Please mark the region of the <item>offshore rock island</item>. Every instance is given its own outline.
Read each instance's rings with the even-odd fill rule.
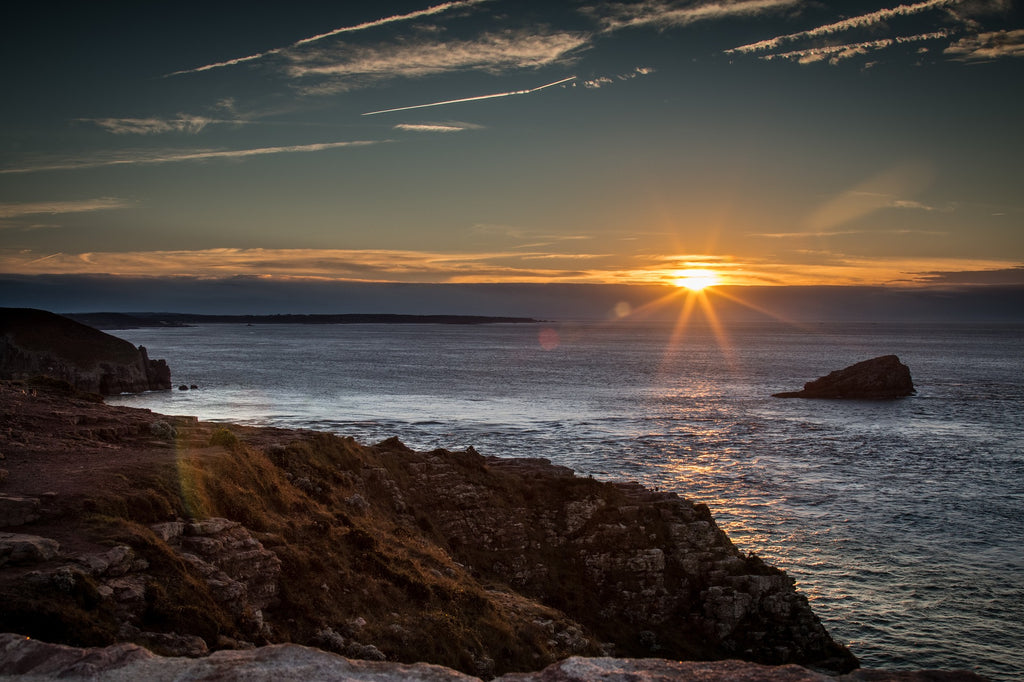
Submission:
[[[916,393],[909,368],[895,355],[885,355],[860,362],[806,383],[801,391],[775,393],[772,397],[787,398],[870,400],[891,400],[911,396]]]

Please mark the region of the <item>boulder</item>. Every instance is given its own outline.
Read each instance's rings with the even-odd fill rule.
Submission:
[[[53,539],[32,535],[9,533],[0,533],[0,567],[10,564],[19,565],[26,565],[39,563],[50,560],[57,556],[60,550],[59,544]]]
[[[801,391],[776,393],[772,396],[783,398],[810,398],[878,400],[894,399],[910,396],[916,392],[911,377],[909,368],[895,355],[887,355],[860,362],[806,383]]]
[[[170,370],[164,360],[150,360],[146,349],[59,315],[41,310],[22,308],[0,308],[0,379],[24,380],[40,376],[63,382],[80,391],[104,395],[171,388]]]

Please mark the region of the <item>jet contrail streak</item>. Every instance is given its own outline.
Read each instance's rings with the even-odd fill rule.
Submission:
[[[442,13],[450,9],[479,4],[490,0],[456,0],[401,15],[396,15],[337,29],[321,34],[299,40],[293,43],[287,48],[274,48],[252,55],[206,65],[194,68],[177,71],[167,74],[164,77],[196,73],[258,60],[266,56],[280,53],[287,49],[311,43],[343,33],[355,32],[394,23]]]
[[[438,14],[454,8],[478,4],[489,0],[461,0],[445,3],[402,15],[397,15],[334,30],[297,41],[291,46],[293,47],[313,42],[342,33],[359,31],[380,26],[391,23]]]
[[[363,113],[362,115],[366,116],[440,106],[459,103],[475,101],[519,95],[530,94],[551,87],[575,80],[577,76],[570,76],[570,77],[534,88],[521,90],[498,93],[430,103],[394,108]]]

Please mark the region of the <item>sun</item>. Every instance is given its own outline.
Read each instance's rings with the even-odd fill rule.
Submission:
[[[698,292],[715,285],[719,283],[719,277],[715,271],[703,269],[687,269],[675,271],[672,283],[674,286],[687,289],[693,292]]]

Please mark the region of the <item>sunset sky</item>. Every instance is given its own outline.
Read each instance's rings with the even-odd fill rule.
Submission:
[[[668,283],[688,268],[711,269],[723,284],[905,285],[1024,284],[1024,20],[1010,0],[827,3],[796,0],[512,2],[420,2],[174,3],[25,3],[3,20],[0,126],[0,274],[14,276],[93,275],[210,278],[249,277],[377,282]]]

